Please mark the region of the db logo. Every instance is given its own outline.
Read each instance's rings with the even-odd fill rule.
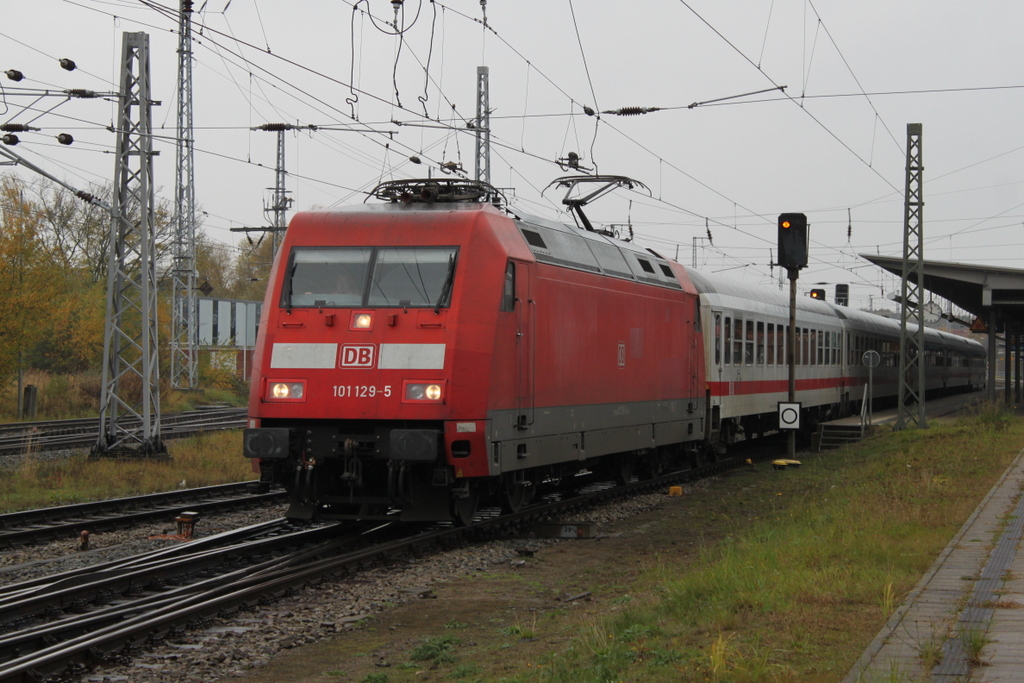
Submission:
[[[343,345],[341,349],[341,354],[340,367],[373,368],[375,359],[375,345]]]

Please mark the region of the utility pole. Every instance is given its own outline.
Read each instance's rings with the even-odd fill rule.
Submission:
[[[166,450],[161,440],[160,417],[153,175],[149,43],[148,34],[124,32],[119,95],[111,227],[110,234],[106,316],[98,440],[92,452],[92,456],[166,456]]]
[[[692,266],[695,270],[698,266],[698,246],[700,243],[703,249],[703,242],[711,243],[710,239],[706,237],[694,236],[692,239]]]
[[[302,126],[283,123],[268,123],[251,129],[272,132],[277,132],[277,159],[275,177],[275,187],[270,189],[273,193],[271,205],[265,209],[273,213],[272,227],[268,230],[272,233],[272,255],[276,255],[278,244],[278,233],[283,233],[287,227],[287,211],[294,201],[287,196],[286,183],[285,156],[285,131],[306,129],[315,130],[315,126],[310,125]]]
[[[196,227],[193,152],[193,136],[191,20],[193,0],[180,0],[178,63],[178,90],[175,199],[176,205],[173,246],[172,289],[172,325],[170,349],[171,355],[170,361],[171,384],[176,389],[193,390],[197,388],[198,372],[196,289]]]
[[[477,66],[477,79],[475,151],[475,180],[491,184],[490,147],[489,66]]]
[[[904,235],[901,285],[899,386],[896,430],[908,429],[913,422],[921,429],[927,428],[925,413],[924,320],[923,187],[922,123],[907,124],[907,138]],[[917,329],[912,333],[908,328],[909,323],[916,318]],[[916,411],[912,408],[912,404],[916,404]]]

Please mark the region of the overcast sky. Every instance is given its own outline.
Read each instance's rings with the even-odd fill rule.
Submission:
[[[249,129],[273,121],[319,128],[286,134],[288,186],[296,210],[358,203],[379,180],[442,174],[440,163],[455,162],[474,175],[474,141],[465,124],[475,116],[476,66],[490,67],[493,185],[512,190],[517,210],[558,219],[564,191],[543,188],[566,173],[555,163],[575,151],[586,168],[637,179],[651,191],[617,192],[587,208],[594,222],[632,224],[636,241],[690,266],[697,237],[697,267],[771,287],[777,214],[804,211],[811,222],[811,263],[799,279],[803,291],[820,282],[851,284],[851,305],[868,307],[899,286],[856,253],[901,254],[907,123],[923,123],[925,258],[1016,268],[1024,245],[1024,76],[1024,3],[998,0],[685,0],[488,0],[403,0],[397,18],[391,0],[196,0],[193,86],[196,194],[206,233],[229,246],[240,240],[230,227],[269,225],[263,210],[274,182],[277,134]],[[109,101],[38,97],[39,89],[116,90],[123,31],[150,33],[157,159],[155,170],[160,196],[173,201],[177,86],[177,2],[128,0],[34,0],[5,3],[0,39],[0,70],[19,69],[26,77],[18,84],[1,76],[0,121],[37,125],[39,133],[21,133],[17,151],[77,187],[111,182],[114,107]],[[585,106],[599,112],[627,107],[660,108],[646,115],[588,117]],[[54,140],[59,132],[73,133],[76,143],[66,148]],[[57,64],[60,57],[75,59],[79,69],[68,73]]]

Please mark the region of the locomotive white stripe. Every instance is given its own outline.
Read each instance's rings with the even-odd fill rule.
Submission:
[[[334,369],[337,363],[338,345],[333,343],[274,343],[270,364],[271,369]]]
[[[444,368],[445,344],[385,344],[380,344],[380,350],[378,364],[378,369],[420,369],[439,370]]]

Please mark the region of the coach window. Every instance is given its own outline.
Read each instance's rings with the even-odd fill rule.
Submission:
[[[802,347],[803,365],[809,365],[813,364],[813,346],[809,347],[811,340],[811,332],[806,327],[802,331]]]
[[[767,323],[766,333],[767,351],[766,361],[767,365],[775,365],[775,327],[773,323]]]
[[[745,321],[746,327],[745,352],[744,360],[746,365],[753,365],[754,359],[754,321],[749,319]]]
[[[725,316],[724,337],[724,365],[731,365],[732,361],[731,346],[731,330],[732,326],[731,324],[732,320],[730,316]]]
[[[717,312],[714,315],[715,322],[714,329],[714,364],[717,366],[721,365],[721,345],[722,323],[722,314]]]
[[[735,365],[742,365],[743,361],[743,321],[737,318],[734,322],[733,337],[733,361]]]
[[[515,264],[510,260],[508,265],[505,269],[505,290],[502,294],[502,310],[515,310]]]
[[[757,343],[756,360],[758,366],[765,365],[765,335],[764,322],[758,321],[756,324],[756,339]]]

